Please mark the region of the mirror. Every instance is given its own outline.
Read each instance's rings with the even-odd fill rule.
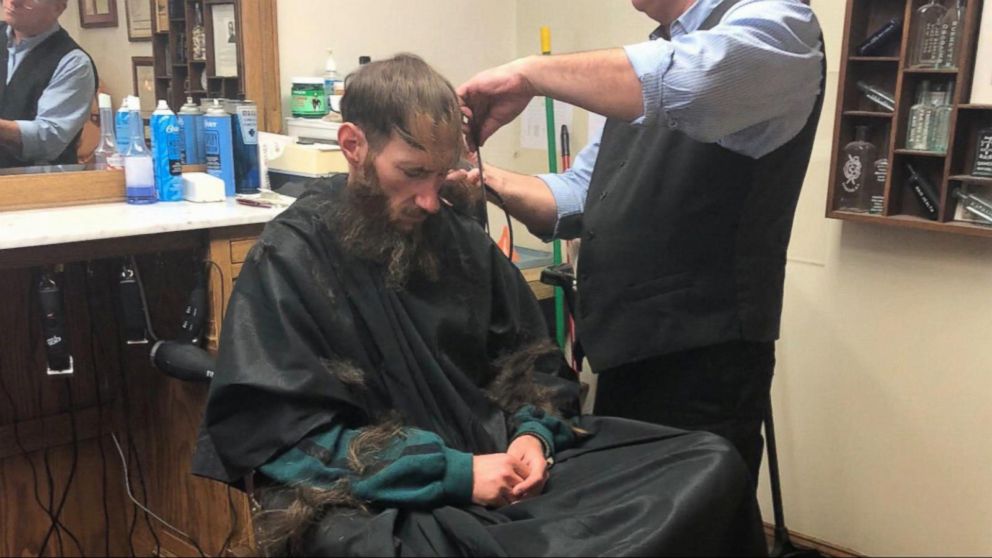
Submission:
[[[158,71],[169,61],[154,59],[155,38],[173,47],[181,43],[173,40],[174,34],[155,34],[156,19],[153,14],[160,13],[162,5],[173,9],[184,6],[236,3],[237,27],[245,42],[239,69],[242,73],[238,93],[258,103],[258,129],[262,131],[278,131],[281,124],[280,81],[277,18],[277,0],[198,0],[65,0],[66,8],[59,18],[59,23],[94,59],[105,91],[111,94],[116,109],[122,97],[134,91],[133,60],[152,57],[157,83],[171,78],[159,79]],[[122,201],[124,197],[123,171],[92,171],[62,172],[56,181],[51,178],[51,172],[73,170],[78,167],[46,167],[7,171],[14,176],[0,176],[0,211]],[[0,0],[0,19],[6,19],[6,3],[36,4],[61,0]],[[94,139],[99,135],[99,117],[89,123]],[[176,23],[167,18],[158,17],[159,22]],[[228,78],[215,81],[226,86]],[[109,13],[115,9],[116,19]]]
[[[120,99],[132,93],[131,56],[152,56],[150,0],[60,0],[40,3],[34,0],[4,0],[4,19],[11,27],[29,29],[28,33],[37,32],[55,17],[62,29],[92,57],[100,79],[100,91],[111,95],[116,109],[120,104]],[[100,136],[100,120],[95,98],[73,90],[73,83],[62,86],[61,107],[71,107],[87,100],[91,102],[85,111],[75,152],[71,148],[71,144],[59,143],[65,149],[32,149],[26,157],[10,156],[10,152],[0,158],[0,175],[21,175],[35,172],[76,171],[92,167],[83,165],[92,161],[92,155]],[[72,127],[80,125],[80,120],[72,118],[73,109],[69,109],[60,113],[58,123],[70,126],[70,131],[58,135],[67,141],[76,135]],[[27,76],[23,71],[13,77],[21,79]],[[65,10],[58,15],[59,3],[65,5]],[[41,143],[50,146],[59,140]],[[25,103],[33,105],[33,100],[26,98]],[[140,29],[147,29],[147,33],[142,37]],[[128,36],[138,30],[133,39]]]

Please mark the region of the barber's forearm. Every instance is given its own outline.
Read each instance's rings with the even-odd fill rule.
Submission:
[[[20,128],[15,121],[0,119],[0,148],[19,157],[22,151],[22,144]]]
[[[511,215],[526,226],[534,234],[540,236],[549,236],[553,233],[557,217],[557,208],[554,198],[545,182],[534,176],[520,174],[487,165],[485,169],[485,179],[487,184],[497,192]]]
[[[520,70],[539,96],[551,97],[606,116],[631,121],[643,114],[643,99],[641,83],[624,50],[620,48],[611,49],[553,56],[532,56],[519,60]]]

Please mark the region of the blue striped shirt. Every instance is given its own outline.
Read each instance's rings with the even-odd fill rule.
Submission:
[[[820,89],[821,53],[821,33],[819,24],[810,7],[797,0],[741,0],[724,14],[719,24],[708,30],[699,29],[712,12],[726,0],[698,0],[670,26],[667,40],[656,30],[649,41],[623,47],[642,85],[644,114],[632,123],[654,122],[658,118],[699,141],[718,144],[732,151],[754,158],[762,157],[788,142],[802,129],[811,113]],[[538,175],[548,186],[556,202],[558,220],[581,214],[599,150],[601,134],[577,155],[570,170],[564,173]]]
[[[19,157],[29,164],[42,164],[53,160],[61,154],[83,126],[89,117],[92,100],[96,89],[94,72],[88,56],[81,49],[75,49],[66,54],[59,63],[47,87],[38,101],[36,118],[32,120],[16,120],[21,136],[22,150]],[[8,25],[6,37],[9,55],[7,66],[7,85],[20,64],[35,47],[61,28],[56,22],[53,27],[35,36],[22,39],[18,44],[14,42],[13,31]]]

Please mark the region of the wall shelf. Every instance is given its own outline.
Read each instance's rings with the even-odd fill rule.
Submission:
[[[992,227],[955,220],[958,202],[954,190],[963,185],[992,190],[992,178],[969,176],[974,160],[974,138],[979,129],[992,125],[992,105],[968,104],[984,0],[967,1],[961,27],[961,42],[955,68],[909,68],[910,34],[916,10],[928,0],[848,0],[836,106],[831,172],[825,215],[830,218],[856,222],[992,238]],[[887,159],[887,172],[878,172],[878,185],[884,180],[881,199],[873,196],[875,213],[861,213],[839,210],[838,193],[845,178],[842,169],[844,147],[855,138],[855,126],[868,126],[868,141],[876,146],[878,159]],[[911,106],[917,102],[917,89],[926,80],[953,86],[949,124],[948,148],[946,152],[923,151],[906,148]],[[857,56],[856,49],[867,37],[893,18],[901,18],[906,22],[899,40],[887,45],[888,51],[876,56]],[[910,172],[907,164],[929,181],[937,192],[935,220],[931,218],[909,183]],[[881,111],[856,87],[859,80],[889,93],[895,100],[895,110],[891,113]]]

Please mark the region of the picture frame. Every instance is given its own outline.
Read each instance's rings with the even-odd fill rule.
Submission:
[[[140,104],[140,111],[143,118],[149,118],[155,109],[156,103],[156,93],[155,89],[156,79],[155,73],[154,58],[150,56],[135,56],[131,58],[133,87],[133,94],[139,98]]]
[[[209,26],[207,39],[210,46],[210,55],[208,59],[208,70],[211,75],[217,77],[238,77],[238,49],[240,29],[234,3],[214,3],[209,5],[210,9]]]
[[[970,100],[970,104],[992,105],[992,6],[987,4],[983,12],[980,24],[979,38],[977,47]]]
[[[117,0],[78,0],[80,24],[83,28],[117,27],[118,23]]]
[[[169,0],[152,0],[152,15],[154,22],[154,32],[159,33],[166,33],[170,31]]]
[[[150,41],[152,37],[152,6],[150,0],[124,0],[127,24],[128,40],[131,42]]]

